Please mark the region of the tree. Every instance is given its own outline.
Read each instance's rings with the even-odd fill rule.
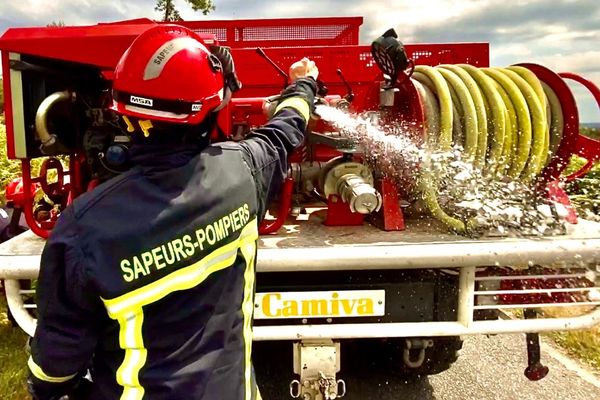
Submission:
[[[60,20],[58,21],[52,21],[49,25],[48,23],[47,27],[64,27],[65,25],[64,21]]]
[[[175,7],[174,0],[157,0],[155,10],[161,13],[162,17],[162,21],[169,22],[177,21],[181,21],[182,19],[178,11]],[[205,15],[206,15],[215,9],[215,4],[214,6],[213,0],[184,0],[189,3],[194,11],[201,11]]]

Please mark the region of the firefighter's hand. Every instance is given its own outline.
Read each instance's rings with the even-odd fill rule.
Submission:
[[[319,70],[314,61],[312,61],[305,57],[301,60],[296,62],[290,67],[289,74],[290,80],[294,81],[300,78],[311,77],[316,80],[319,74]]]

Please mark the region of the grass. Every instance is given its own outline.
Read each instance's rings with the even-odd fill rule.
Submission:
[[[600,329],[596,328],[588,331],[574,331],[553,333],[549,335],[555,342],[563,348],[571,355],[579,359],[600,373]]]
[[[13,327],[7,316],[7,305],[0,281],[0,399],[23,400],[31,398],[27,392],[25,383],[28,372],[26,367],[27,355],[25,348],[27,339],[27,335],[22,332],[19,328]],[[20,163],[15,161],[11,161],[6,158],[6,130],[3,124],[4,118],[0,114],[0,206],[5,203],[4,193],[6,184],[20,173]]]
[[[27,337],[19,328],[13,327],[7,316],[7,307],[4,293],[0,290],[0,395],[0,399],[23,400],[30,398],[27,392],[26,387],[27,370],[26,363],[28,356],[25,349]]]
[[[549,333],[548,336],[553,339],[556,343],[567,351],[571,355],[579,359],[597,371],[600,371],[600,325],[589,330],[558,332]],[[570,317],[580,315],[585,312],[591,310],[570,310],[548,309],[543,311],[545,315],[553,317]]]

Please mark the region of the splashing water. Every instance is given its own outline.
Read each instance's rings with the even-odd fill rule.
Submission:
[[[373,169],[396,182],[400,188],[413,187],[413,191],[421,170],[428,169],[435,178],[435,183],[438,189],[438,200],[443,209],[455,217],[465,221],[474,219],[481,230],[486,230],[491,233],[526,235],[538,235],[562,233],[564,227],[562,219],[566,212],[541,198],[532,187],[517,181],[504,179],[488,174],[476,168],[468,161],[463,160],[463,149],[458,146],[447,152],[433,152],[417,145],[409,138],[404,127],[400,125],[388,126],[380,126],[366,115],[353,115],[334,107],[319,105],[316,110],[320,117],[338,129],[342,135],[351,138],[364,153],[366,160]],[[418,197],[410,200],[418,202]]]
[[[362,149],[370,164],[387,177],[403,180],[416,178],[417,167],[421,164],[423,151],[408,138],[402,134],[400,127],[389,127],[381,128],[368,117],[361,115],[352,115],[340,109],[323,105],[319,105],[316,110],[320,117],[330,123],[344,135],[350,138]]]

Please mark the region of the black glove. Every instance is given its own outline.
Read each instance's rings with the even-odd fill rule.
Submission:
[[[280,102],[288,98],[293,97],[300,97],[304,98],[308,103],[312,113],[314,109],[315,103],[315,96],[316,96],[318,87],[315,79],[311,77],[305,77],[298,79],[282,91],[281,95],[277,98],[277,102]]]
[[[214,45],[209,48],[211,52],[221,63],[223,70],[225,85],[227,87],[234,93],[238,91],[242,88],[242,84],[239,80],[236,73],[235,68],[234,61],[229,48],[227,47]]]
[[[41,381],[30,374],[27,380],[27,388],[33,400],[87,400],[90,396],[92,382],[80,374],[74,378],[64,383],[51,383]]]
[[[31,375],[27,378],[27,388],[33,400],[61,400],[66,397],[76,384],[73,380],[63,383],[50,383],[41,381]]]

